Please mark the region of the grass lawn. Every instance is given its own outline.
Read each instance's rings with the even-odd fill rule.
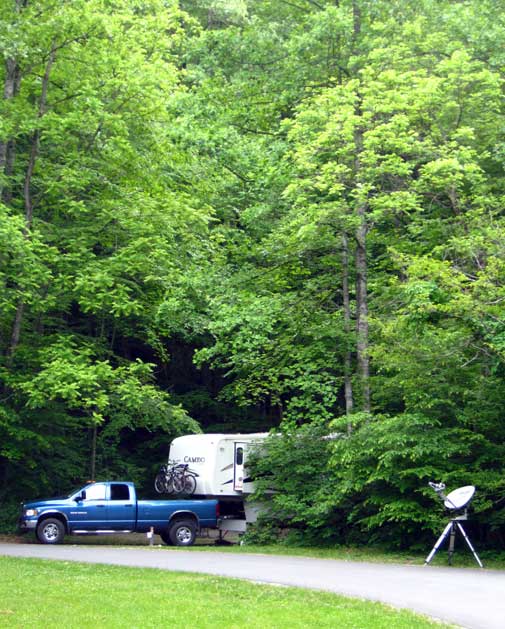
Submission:
[[[352,547],[340,546],[324,548],[320,547],[302,547],[279,545],[264,546],[246,545],[242,546],[238,545],[222,546],[198,544],[185,550],[199,551],[203,550],[220,552],[245,553],[300,556],[348,561],[358,561],[378,563],[393,563],[407,565],[423,565],[431,547],[427,548],[424,552],[396,552],[374,547]],[[452,566],[459,567],[480,568],[468,548],[457,544],[455,553],[452,560]],[[505,554],[488,551],[480,552],[476,550],[485,568],[501,570],[505,569]],[[436,566],[448,566],[448,557],[446,544],[436,554],[429,565]]]
[[[175,573],[154,569],[146,569],[17,558],[0,557],[0,627],[16,628],[62,626],[68,628],[139,628],[176,626],[184,629],[217,628],[305,629],[309,628],[368,629],[420,629],[444,626],[407,611],[398,611],[381,604],[350,599],[332,594],[299,589],[260,585],[237,580],[195,574]]]
[[[351,547],[344,546],[324,547],[299,547],[280,544],[274,545],[240,545],[236,536],[232,538],[234,543],[227,545],[215,545],[215,535],[213,531],[211,538],[197,538],[196,545],[181,550],[194,552],[203,551],[235,553],[241,554],[245,553],[301,556],[348,561],[359,561],[381,563],[394,563],[406,565],[423,565],[426,557],[431,549],[431,545],[422,551],[393,551],[371,546]],[[128,534],[126,535],[83,536],[66,536],[65,544],[77,545],[148,546],[146,534]],[[474,558],[462,541],[458,536],[452,566],[460,568],[478,568]],[[505,570],[505,553],[497,551],[481,551],[476,544],[476,550],[486,569]],[[37,543],[33,535],[14,536],[0,533],[0,543]],[[435,556],[430,565],[435,566],[447,566],[447,541]],[[154,535],[154,545],[165,547],[159,536]],[[174,546],[165,548],[174,551]]]
[[[196,545],[180,550],[196,552],[202,551],[221,552],[240,554],[246,553],[299,556],[350,561],[360,561],[380,563],[394,563],[406,565],[423,565],[431,547],[427,547],[424,551],[412,552],[396,552],[375,547],[353,547],[339,546],[323,548],[286,546],[281,544],[268,546],[242,545],[235,543],[228,545],[216,545],[214,538],[198,538]],[[148,546],[145,534],[129,534],[127,535],[97,536],[70,536],[65,538],[65,544],[84,545]],[[474,558],[462,541],[458,537],[456,547],[456,552],[453,558],[453,567],[459,567],[478,568]],[[486,569],[505,570],[505,554],[492,551],[481,551],[477,548],[478,553]],[[447,543],[437,553],[430,565],[435,566],[447,566]],[[9,542],[36,543],[34,536],[27,535],[20,538],[9,536],[0,536],[0,542]],[[155,536],[155,544],[164,546],[160,538]],[[174,546],[164,548],[174,550]]]
[[[323,547],[301,547],[281,545],[239,545],[237,537],[233,538],[235,543],[228,545],[216,545],[214,531],[211,538],[198,538],[196,545],[181,550],[197,552],[202,551],[236,553],[241,554],[245,553],[302,556],[326,559],[383,563],[394,563],[406,565],[423,565],[426,557],[431,549],[431,545],[423,551],[411,552],[397,552],[376,547],[349,547],[345,546]],[[67,536],[64,544],[79,545],[148,546],[146,534],[129,534],[127,535],[80,536]],[[478,568],[474,558],[461,539],[457,537],[456,550],[453,560],[453,567]],[[505,570],[505,553],[496,551],[482,551],[475,547],[486,569]],[[37,543],[33,535],[26,535],[19,537],[11,535],[0,535],[0,542],[11,543]],[[435,566],[447,566],[447,542],[443,547],[438,551],[430,565]],[[165,547],[160,538],[154,535],[155,544]],[[173,546],[165,549],[175,550]]]

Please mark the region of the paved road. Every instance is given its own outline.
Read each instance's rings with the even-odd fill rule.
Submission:
[[[47,546],[27,544],[0,544],[0,555],[31,557],[156,568],[178,571],[207,573],[268,583],[282,584],[329,591],[350,596],[385,602],[399,608],[407,608],[470,629],[505,629],[505,572],[450,568],[407,566],[315,559],[295,557],[184,551],[164,548],[127,548],[100,546]]]

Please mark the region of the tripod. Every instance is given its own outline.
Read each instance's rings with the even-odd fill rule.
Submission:
[[[454,552],[455,539],[456,533],[459,530],[481,569],[483,566],[464,529],[461,523],[462,520],[467,520],[467,510],[466,508],[462,514],[450,520],[425,561],[425,565],[429,564],[445,539],[449,536],[448,563],[451,565]]]

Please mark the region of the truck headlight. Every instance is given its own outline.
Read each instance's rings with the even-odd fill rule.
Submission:
[[[38,510],[36,509],[28,509],[26,510],[25,511],[25,516],[29,517],[33,517],[37,515],[38,514]]]

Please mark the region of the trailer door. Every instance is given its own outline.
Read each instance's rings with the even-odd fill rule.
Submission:
[[[243,491],[244,477],[244,466],[245,450],[246,444],[243,442],[234,442],[234,476],[233,487],[234,491]]]

